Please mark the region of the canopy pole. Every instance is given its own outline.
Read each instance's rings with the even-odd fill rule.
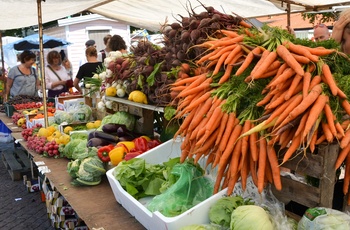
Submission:
[[[44,117],[45,127],[48,127],[48,118],[47,107],[46,88],[45,77],[44,64],[44,60],[43,37],[42,14],[41,1],[43,0],[37,0],[38,27],[39,31],[39,39],[40,59],[40,70],[41,82],[43,98]]]
[[[291,8],[289,0],[287,3],[287,27],[290,28],[292,27],[290,27],[291,25],[290,18]]]
[[[0,39],[1,55],[1,61],[2,65],[1,67],[2,71],[2,75],[0,76],[0,80],[4,82],[3,83],[2,98],[5,94],[6,96],[6,79],[5,70],[4,55],[3,50],[2,35],[2,31],[0,31]]]

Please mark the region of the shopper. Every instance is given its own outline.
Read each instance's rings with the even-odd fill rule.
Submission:
[[[328,28],[325,24],[317,24],[314,28],[314,36],[313,38],[315,42],[324,41],[329,39],[331,35]]]
[[[47,60],[48,64],[45,68],[45,79],[46,87],[48,90],[48,96],[49,98],[53,98],[58,96],[62,93],[70,91],[69,90],[69,88],[73,86],[71,77],[68,74],[66,69],[63,65],[62,67],[62,63],[61,54],[54,50],[50,51],[47,55]]]
[[[8,99],[18,95],[38,96],[38,90],[41,89],[40,83],[40,79],[38,77],[37,72],[33,65],[36,59],[36,55],[31,51],[26,50],[21,53],[19,57],[21,63],[18,65],[11,68],[8,74],[6,85],[6,94],[4,94],[4,102],[8,101]]]
[[[332,33],[332,37],[335,41],[339,42],[341,46],[341,50],[345,53],[349,55],[350,53],[350,9],[348,9],[343,11],[340,15],[338,20],[334,24]]]
[[[103,38],[103,43],[104,41],[105,48],[99,51],[101,55],[101,61],[104,62],[104,60],[108,55],[108,54],[110,51],[108,47],[107,46],[109,40],[112,36],[109,34],[107,35]]]
[[[85,50],[90,47],[95,47],[96,49],[96,45],[95,40],[89,39],[91,40],[86,41],[85,46]],[[79,63],[79,67],[86,63],[87,61],[85,53],[84,54]]]
[[[110,51],[119,51],[123,53],[123,54],[127,54],[128,53],[126,44],[122,37],[119,35],[113,35],[108,41],[107,46]]]
[[[80,67],[76,76],[73,84],[76,89],[81,93],[82,93],[82,90],[79,84],[80,81],[85,78],[89,78],[93,77],[94,73],[97,73],[98,69],[102,69],[104,67],[103,66],[102,62],[97,59],[97,51],[95,47],[92,46],[86,49],[86,53],[87,63],[84,64]]]

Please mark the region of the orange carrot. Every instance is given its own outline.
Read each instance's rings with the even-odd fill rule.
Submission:
[[[327,123],[323,122],[321,122],[321,126],[324,134],[326,137],[326,141],[327,139],[328,143],[331,143],[333,141],[334,137],[330,130],[330,129]]]
[[[241,133],[242,129],[242,126],[238,124],[238,125],[235,126],[231,133],[231,135],[228,140],[227,144],[220,159],[218,170],[223,167],[225,168],[235,147],[238,143],[242,144],[241,143],[239,140],[235,145],[235,143],[237,139]],[[238,161],[237,157],[235,160],[236,161]],[[232,165],[232,162],[231,163]],[[238,166],[238,163],[237,164]]]
[[[197,127],[211,107],[213,102],[213,98],[210,97],[199,109],[196,115],[192,120],[192,121],[189,126],[189,130],[191,131],[192,130],[196,127]]]
[[[250,171],[253,182],[255,185],[256,186],[258,185],[257,174],[257,161],[253,161],[253,160],[250,155]]]
[[[325,62],[322,66],[322,70],[323,76],[324,76],[331,91],[333,96],[336,96],[338,92],[338,88],[331,72],[329,67]]]
[[[247,22],[243,20],[242,19],[239,23],[240,25],[246,28],[250,28],[253,26]]]
[[[223,113],[222,120],[221,118],[219,130],[218,133],[218,135],[215,142],[215,146],[218,146],[221,140],[223,135],[228,121],[229,115],[228,113]]]
[[[284,82],[295,75],[295,71],[291,68],[287,68],[280,76],[279,74],[279,77],[275,79],[271,82],[270,81],[269,86],[275,86],[283,82]]]
[[[237,70],[235,74],[237,76],[238,76],[244,72],[246,70],[253,60],[254,59],[254,55],[260,54],[261,52],[261,48],[258,46],[259,47],[255,47],[246,57],[242,64]]]
[[[215,108],[208,121],[205,126],[205,132],[203,136],[198,140],[196,144],[197,146],[201,146],[213,133],[220,125],[221,120],[224,113],[221,108],[221,106]]]
[[[276,59],[277,57],[277,53],[273,51],[274,52],[270,52],[262,61],[264,62],[259,65],[259,67],[253,72],[252,70],[251,76],[253,80],[257,79],[263,75],[266,71],[272,64]]]
[[[320,83],[321,83],[322,79],[321,76],[317,75],[312,78],[309,86],[309,90],[310,90],[316,85]]]
[[[249,136],[249,145],[250,153],[251,157],[254,162],[257,162],[258,158],[258,145],[257,147],[258,141],[258,134],[259,133],[255,132],[250,135]],[[252,129],[256,126],[252,123],[251,126]]]
[[[267,147],[266,138],[265,140],[262,136],[259,140],[259,153],[258,170],[258,174],[257,172],[258,178],[258,191],[260,194],[263,190],[264,186],[265,175],[265,171],[267,156]]]
[[[350,115],[350,103],[345,99],[343,100],[342,100],[341,104],[343,108],[348,115]]]
[[[336,129],[338,134],[339,134],[343,137],[345,134],[345,132],[341,124],[337,121],[336,120],[335,125]],[[335,121],[335,118],[334,119]]]
[[[337,132],[337,130],[335,126],[335,117],[329,104],[327,103],[324,107],[324,113],[328,124],[331,132],[332,132],[333,136],[336,136]]]
[[[224,39],[217,40],[209,49],[216,49],[217,47],[226,46],[238,43],[243,41],[244,36],[240,35],[234,38]]]
[[[281,113],[278,117],[275,124],[276,125],[282,124],[284,120],[288,117],[291,111],[292,111],[303,101],[302,97],[303,96],[299,94],[297,95],[296,95],[294,100],[292,100],[290,104],[288,104],[284,111],[281,111]],[[285,124],[281,125],[281,127],[286,124],[288,123],[287,121]]]
[[[311,54],[309,50],[305,48],[305,46],[293,44],[292,42],[288,41],[287,43],[286,41],[284,45],[293,53],[295,53],[303,56],[306,57],[312,61],[317,63],[319,60],[318,56]]]
[[[273,145],[267,145],[267,155],[271,168],[272,172],[273,182],[275,187],[278,191],[282,190],[282,186],[280,174],[280,169],[276,153]]]
[[[242,138],[242,147],[241,145],[242,158],[241,163],[245,162],[246,161],[248,157],[247,157],[249,146],[249,136],[246,136]],[[243,125],[242,132],[243,133],[245,133],[251,129],[251,124],[250,120],[246,120]],[[244,165],[240,165],[240,168],[244,167],[242,166]]]
[[[318,96],[318,97],[311,108],[305,125],[302,136],[302,139],[308,134],[312,127],[315,123],[317,119],[318,119],[322,112],[324,107],[329,100],[328,96],[322,94]]]
[[[298,74],[302,76],[304,75],[304,71],[300,64],[299,64],[291,54],[288,49],[284,46],[283,45],[279,45],[276,50],[277,53],[288,65],[290,67]]]
[[[290,99],[290,98],[293,94],[295,89],[296,89],[303,77],[297,74],[296,74],[289,88],[288,89],[286,94],[285,95],[284,99],[286,100]]]
[[[232,44],[234,45],[230,45],[225,47],[220,47],[216,49],[219,50],[218,52],[213,55],[207,58],[209,59],[206,59],[211,61],[219,58],[220,58],[220,56],[227,52],[234,50],[237,46],[240,46],[237,44]]]
[[[230,177],[234,177],[237,173],[238,174],[241,169],[239,163],[240,162],[242,158],[241,156],[241,152],[242,148],[241,149],[242,143],[242,139],[240,139],[234,144],[235,143],[231,144],[235,147],[232,150],[231,156],[231,160],[229,164],[230,170]]]
[[[184,97],[201,92],[201,91],[210,89],[210,85],[213,79],[211,78],[207,78],[206,80],[199,85],[197,86],[192,87],[192,85],[189,85],[186,90],[181,91],[178,95],[177,97]]]
[[[350,129],[348,129],[347,131],[346,129],[344,136],[341,141],[340,144],[340,148],[342,148],[342,149],[349,145],[350,143]]]
[[[335,169],[338,169],[344,161],[349,154],[350,150],[350,145],[347,145],[345,148],[341,149],[340,153],[339,154],[335,163]]]
[[[312,136],[310,141],[309,146],[311,153],[314,153],[316,146],[317,136],[317,132],[314,132]]]
[[[233,38],[238,36],[240,35],[236,32],[231,30],[221,29],[217,31],[227,36],[228,37]]]
[[[283,121],[280,125],[281,127],[288,123],[294,119],[302,113],[314,103],[321,93],[322,91],[322,86],[319,84],[312,89],[306,98],[302,100],[300,104],[295,107]]]
[[[235,48],[234,46],[234,49],[232,49],[224,62],[225,65],[229,64],[236,55],[241,52],[242,48],[241,45],[237,44]]]
[[[234,125],[237,119],[235,113],[229,113],[229,116],[226,127],[219,145],[219,150],[223,153],[227,145],[228,140],[231,134],[233,129],[234,129]]]
[[[311,73],[309,72],[305,72],[303,79],[303,86],[302,90],[303,98],[305,98],[307,96],[311,81]]]
[[[291,157],[297,150],[300,147],[301,143],[301,134],[297,135],[299,136],[294,136],[292,140],[292,142],[291,144],[285,153],[283,157],[283,160],[281,164],[282,165],[291,158]]]
[[[229,54],[230,54],[230,51],[225,52],[227,53],[222,54],[218,60],[218,61],[215,66],[213,73],[212,71],[212,76],[213,76],[219,73],[220,70],[224,63],[224,62]]]
[[[275,108],[271,114],[271,115],[266,121],[266,123],[270,123],[272,121],[282,113],[289,105],[290,104],[299,97],[299,102],[294,102],[296,105],[301,102],[302,98],[300,96],[296,95],[294,96],[290,99],[284,103],[279,106]]]
[[[298,54],[292,53],[291,52],[292,56],[296,59],[296,61],[302,64],[308,64],[310,63],[310,59],[304,56]]]
[[[250,75],[254,76],[254,75],[258,68],[259,70],[260,66],[260,64],[261,66],[263,62],[264,64],[264,61],[270,53],[270,51],[268,50],[264,50],[259,60],[256,64],[252,70]]]
[[[298,135],[304,130],[306,122],[307,122],[309,115],[309,110],[307,111],[303,114],[298,126],[297,130],[295,132],[296,137]]]
[[[334,49],[326,49],[323,47],[318,47],[314,48],[308,47],[304,47],[309,50],[311,54],[319,56],[323,56],[328,55],[334,52],[336,52],[336,50]]]
[[[250,158],[249,155],[246,155],[245,158],[242,152],[242,156],[243,155],[240,163],[241,167],[240,173],[241,177],[241,181],[242,189],[244,192],[246,189],[247,180],[249,172],[250,164],[251,163],[255,163],[252,161],[250,163]]]
[[[344,195],[348,194],[349,190],[350,178],[350,154],[348,154],[346,158],[345,165],[344,181],[343,186],[343,193]]]

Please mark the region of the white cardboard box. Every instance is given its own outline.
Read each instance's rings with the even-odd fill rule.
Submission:
[[[214,195],[183,213],[175,217],[166,217],[157,211],[152,213],[152,212],[148,210],[144,204],[137,200],[125,191],[113,174],[115,168],[111,168],[106,174],[117,202],[119,203],[132,215],[146,228],[150,230],[177,230],[185,226],[193,224],[209,224],[209,216],[208,216],[210,207],[219,199],[225,195],[227,188]],[[180,148],[181,142],[180,140],[170,140],[139,156],[140,158],[144,158],[147,163],[156,164],[168,161],[171,158],[180,156],[181,152]]]

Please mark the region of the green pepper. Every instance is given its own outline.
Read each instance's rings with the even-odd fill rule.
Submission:
[[[114,145],[110,144],[111,145],[104,146],[99,148],[98,151],[98,156],[101,160],[103,162],[109,162],[110,160],[109,153],[114,147]]]

